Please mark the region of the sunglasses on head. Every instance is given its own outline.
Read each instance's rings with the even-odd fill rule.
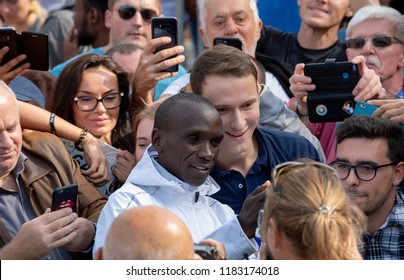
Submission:
[[[387,47],[394,43],[398,42],[402,44],[404,44],[402,41],[395,37],[385,36],[377,36],[379,37],[367,38],[357,38],[347,39],[346,43],[348,48],[355,49],[359,49],[363,48],[366,43],[369,39],[372,43],[374,47],[383,48]]]
[[[157,12],[151,9],[141,9],[139,10],[134,7],[135,6],[128,5],[124,5],[120,7],[119,6],[118,13],[119,15],[122,19],[127,20],[128,20],[134,17],[137,11],[139,11],[141,15],[143,20],[148,23],[150,23],[152,18],[157,16]]]

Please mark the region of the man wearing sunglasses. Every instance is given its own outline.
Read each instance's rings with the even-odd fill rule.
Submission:
[[[391,8],[382,6],[368,6],[358,10],[349,23],[347,29],[347,47],[346,54],[348,59],[354,63],[359,63],[359,67],[362,77],[353,91],[356,101],[366,101],[370,99],[401,98],[402,79],[404,43],[404,19],[399,12]],[[307,115],[307,107],[304,100],[308,93],[307,92],[315,89],[315,85],[311,83],[311,79],[304,75],[304,63],[296,65],[295,73],[290,79],[291,89],[296,97],[296,103],[290,103],[290,108],[302,115]],[[334,159],[335,144],[335,123],[320,123],[316,124],[309,124],[309,127],[313,133],[320,130],[320,133],[316,133],[325,150],[330,162]],[[384,116],[392,117],[398,112],[393,110],[393,113]]]
[[[401,128],[395,123],[386,119],[367,116],[353,116],[344,121],[337,129],[337,137],[336,160],[330,164],[337,171],[342,184],[350,198],[361,208],[368,218],[367,231],[364,237],[364,245],[362,254],[364,259],[404,259],[404,195],[403,190],[397,187],[404,177],[404,137]]]
[[[108,0],[108,8],[105,13],[105,25],[109,30],[109,40],[107,45],[103,47],[91,50],[92,53],[104,54],[112,47],[121,43],[131,43],[143,49],[143,54],[140,59],[138,69],[134,75],[133,86],[134,98],[140,98],[150,104],[153,99],[153,90],[158,82],[164,89],[174,78],[177,73],[160,71],[171,66],[182,63],[186,58],[181,54],[184,50],[183,46],[176,46],[159,52],[154,54],[156,48],[168,43],[169,38],[165,37],[152,39],[151,33],[151,18],[158,16],[162,16],[161,11],[161,0]],[[59,65],[52,69],[52,74],[57,77],[67,63],[78,57],[73,58]],[[178,76],[187,72],[181,65]],[[168,59],[164,58],[171,57]]]

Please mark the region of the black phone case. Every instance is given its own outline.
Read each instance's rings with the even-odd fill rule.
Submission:
[[[45,71],[49,70],[49,60],[48,41],[48,37],[46,34],[30,32],[25,32],[25,31],[20,34],[16,33],[13,28],[0,28],[0,48],[7,46],[10,48],[9,50],[2,60],[0,65],[3,65],[13,59],[17,56],[21,54],[26,54],[27,58],[19,64],[13,68],[14,69],[25,63],[30,63],[30,69]]]
[[[4,56],[0,63],[1,67],[2,66],[20,54],[20,47],[18,43],[17,33],[16,33],[14,28],[9,28],[5,27],[7,28],[0,28],[0,49],[4,47],[9,47],[9,50]]]
[[[178,45],[178,32],[177,19],[174,17],[156,17],[152,19],[151,23],[152,27],[152,37],[155,38],[166,36],[171,37],[171,42],[160,47],[156,48],[155,53],[168,48]],[[178,72],[178,65],[175,65],[164,70],[161,72]]]
[[[78,192],[78,188],[77,184],[73,184],[65,186],[54,189],[53,193],[52,194],[52,200],[51,211],[55,211],[68,207],[72,208],[73,211],[76,212],[77,196]]]
[[[336,62],[333,60],[328,60],[324,63],[316,63],[306,64],[304,70],[305,75],[312,78],[312,83],[316,85],[316,90],[308,92],[307,103],[309,119],[311,123],[330,122],[335,122],[342,121],[352,115],[355,105],[354,96],[352,95],[352,91],[360,79],[357,66],[349,62]]]
[[[237,38],[227,37],[217,37],[215,38],[214,39],[214,45],[220,44],[224,44],[235,47],[236,48],[240,50],[242,50],[242,44],[241,40]]]

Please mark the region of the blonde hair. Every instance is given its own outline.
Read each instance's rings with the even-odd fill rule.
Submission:
[[[48,14],[47,12],[42,6],[39,2],[38,0],[32,0],[31,3],[30,12],[35,14],[39,19],[42,25],[45,22],[48,16]]]
[[[273,174],[272,185],[268,190],[264,209],[263,232],[264,239],[269,219],[274,218],[277,227],[283,231],[288,238],[296,256],[301,259],[319,259],[324,260],[353,259],[358,256],[357,244],[359,244],[366,227],[366,217],[362,211],[350,201],[345,192],[336,173],[332,168],[310,160],[284,164],[277,174]]]

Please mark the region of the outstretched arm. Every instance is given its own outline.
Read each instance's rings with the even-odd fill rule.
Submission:
[[[96,185],[101,185],[105,183],[109,180],[107,169],[108,165],[96,138],[88,132],[81,143],[84,150],[86,162],[90,165],[88,170],[82,171],[83,175],[87,176],[89,181],[90,181]],[[49,121],[51,113],[39,107],[24,102],[18,101],[19,103],[20,116],[21,126],[24,128],[47,132],[51,132]],[[74,125],[59,117],[55,117],[54,123],[57,136],[67,139],[71,141],[75,141],[79,139],[82,129]]]

